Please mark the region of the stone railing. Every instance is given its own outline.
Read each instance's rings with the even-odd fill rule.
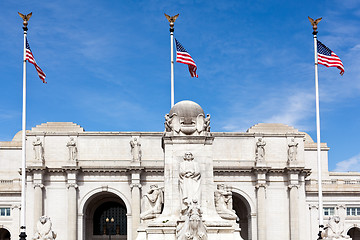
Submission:
[[[21,190],[20,179],[15,179],[11,180],[5,179],[0,179],[0,192],[10,192],[19,191]]]
[[[324,185],[338,184],[353,185],[360,185],[360,179],[333,179],[329,180],[323,180],[322,183]],[[315,179],[309,179],[311,180],[306,180],[305,183],[307,185],[311,185],[316,184],[319,182]]]
[[[360,179],[331,179],[329,180],[323,180],[322,183],[323,191],[326,192],[360,192]],[[309,179],[311,180],[306,180],[305,183],[306,191],[311,192],[317,192],[318,190],[318,183],[317,179]]]

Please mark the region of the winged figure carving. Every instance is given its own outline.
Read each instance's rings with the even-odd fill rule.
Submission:
[[[313,27],[313,30],[316,31],[317,31],[317,25],[322,19],[322,17],[319,18],[315,20],[309,17],[308,18],[311,23]]]
[[[23,23],[25,27],[28,25],[28,22],[31,16],[32,16],[32,12],[26,15],[22,14],[23,13],[18,12],[19,16],[23,19]]]
[[[170,23],[174,23],[177,18],[178,18],[179,14],[176,15],[171,17],[172,16],[170,16],[165,13],[164,14],[165,16],[169,22]]]

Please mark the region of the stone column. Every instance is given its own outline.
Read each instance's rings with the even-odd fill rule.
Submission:
[[[62,168],[66,168],[67,176],[67,200],[68,198],[67,205],[67,240],[76,240],[77,238],[77,189],[78,187],[77,182],[77,178],[78,168],[76,167],[64,167]]]
[[[257,190],[257,222],[258,236],[258,240],[266,240],[266,185],[264,184],[260,184],[256,186]]]
[[[318,221],[318,205],[316,204],[311,204],[309,205],[310,217],[310,235],[308,239],[317,239],[318,229],[319,222]]]
[[[67,239],[70,240],[76,240],[77,238],[77,191],[78,185],[76,184],[69,184],[67,185],[68,191],[68,207],[67,211],[68,215],[67,221],[68,231],[68,235]]]
[[[140,222],[141,199],[140,191],[141,187],[140,180],[140,171],[137,171],[133,170],[131,176],[131,180],[132,182],[130,186],[131,188],[131,198],[132,226],[132,239],[136,239],[137,235],[137,230],[139,226]]]
[[[266,167],[258,167],[254,168],[257,179],[257,183],[256,185],[257,193],[257,239],[260,240],[266,240],[267,238],[266,233],[267,235],[266,228],[266,186],[267,188],[266,181],[266,175],[268,168]]]
[[[289,198],[290,218],[290,240],[299,240],[299,212],[298,193],[298,186],[296,185],[290,185],[289,188]]]
[[[299,234],[299,188],[299,169],[290,167],[287,169],[288,173],[288,179],[289,197],[290,227],[289,225],[290,231],[290,240],[299,240],[300,235]]]
[[[43,214],[43,190],[44,185],[40,183],[36,183],[38,184],[34,184],[34,223],[37,223],[40,218]]]
[[[41,216],[43,215],[43,189],[44,187],[43,182],[44,168],[38,167],[36,167],[32,169],[33,179],[34,195],[33,208],[33,219],[35,228],[36,230],[36,224]]]

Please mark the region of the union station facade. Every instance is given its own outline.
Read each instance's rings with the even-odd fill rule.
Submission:
[[[41,216],[47,216],[59,240],[138,239],[182,239],[192,233],[194,239],[204,236],[208,239],[281,240],[302,240],[317,239],[318,229],[317,163],[316,144],[308,134],[286,125],[274,123],[262,123],[252,126],[245,132],[210,132],[210,115],[206,115],[199,105],[190,101],[183,101],[176,104],[165,117],[165,132],[89,132],[73,122],[48,122],[34,127],[26,133],[26,155],[27,161],[26,174],[26,227],[27,239],[32,239],[38,231],[37,224]],[[321,143],[324,210],[322,209],[325,224],[335,216],[339,216],[341,232],[355,240],[360,240],[360,172],[341,173],[328,171],[328,147],[326,143]],[[21,202],[21,131],[10,142],[0,142],[0,240],[17,239],[19,235]]]

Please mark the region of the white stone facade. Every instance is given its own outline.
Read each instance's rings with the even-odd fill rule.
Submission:
[[[281,124],[258,124],[241,133],[209,132],[209,124],[204,116],[204,134],[197,129],[194,135],[181,134],[181,130],[172,134],[170,126],[165,132],[89,132],[74,123],[44,123],[27,131],[26,151],[27,161],[27,183],[26,232],[30,240],[35,233],[37,220],[44,215],[51,217],[53,229],[60,240],[77,240],[108,239],[107,229],[113,229],[113,239],[176,239],[175,225],[181,215],[179,209],[181,203],[178,183],[178,166],[185,152],[191,152],[202,170],[202,199],[200,203],[203,211],[202,220],[207,225],[208,239],[295,240],[317,239],[318,230],[317,177],[316,145],[307,133],[300,132],[292,127]],[[329,147],[322,142],[322,154],[324,206],[329,212],[329,216],[324,216],[325,224],[330,215],[339,215],[344,225],[344,232],[355,231],[360,226],[360,173],[342,173],[328,172],[327,167]],[[8,232],[13,240],[19,236],[21,187],[19,170],[21,166],[21,131],[9,142],[0,142],[0,208],[10,208],[10,216],[0,216],[0,239],[8,239],[1,234]],[[153,219],[140,220],[142,198],[149,190],[152,184],[164,189],[164,206],[161,214],[155,214]],[[237,220],[224,220],[215,212],[214,193],[218,184],[224,184],[232,193],[232,205],[238,216]],[[35,159],[34,143],[38,139],[42,142],[44,160]],[[264,143],[264,160],[257,162],[257,141],[261,138]],[[122,220],[116,219],[113,225],[106,225],[102,212],[116,216],[122,215]],[[135,138],[141,151],[141,157],[134,157],[134,149],[130,144]],[[289,150],[296,143],[295,161],[289,161]],[[223,231],[227,238],[214,234],[217,231]],[[352,210],[358,208],[359,213],[352,214]],[[217,227],[212,227],[211,222],[216,222]],[[160,238],[165,235],[173,237]],[[226,231],[234,235],[226,235]],[[169,235],[164,234],[167,230]]]

